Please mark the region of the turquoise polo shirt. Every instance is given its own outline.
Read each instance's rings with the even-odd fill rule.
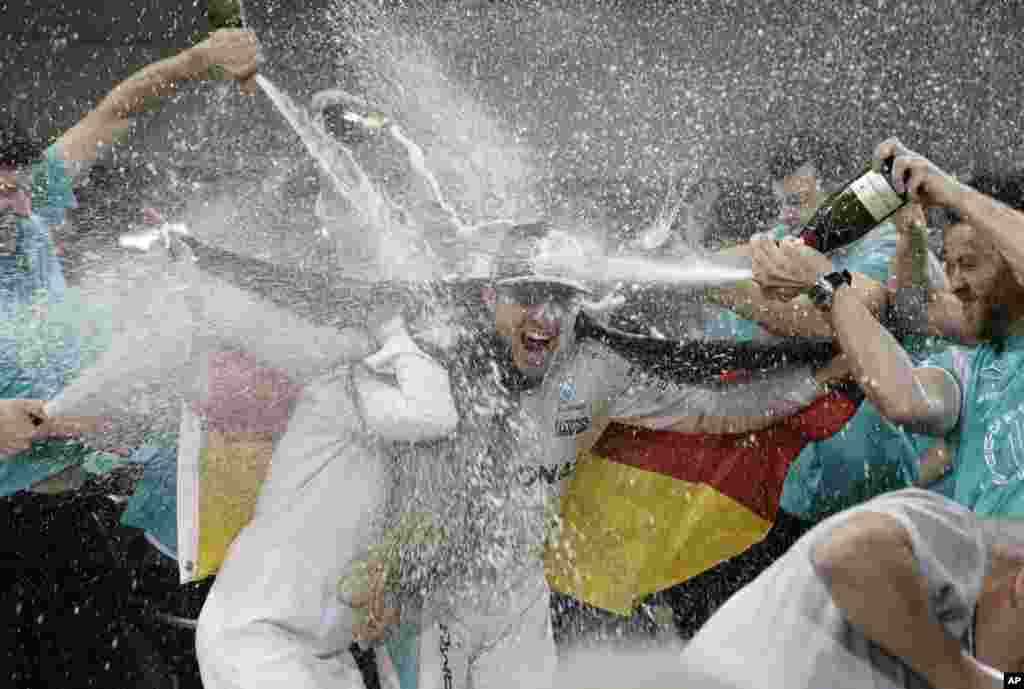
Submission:
[[[51,146],[32,170],[33,215],[15,218],[16,243],[12,255],[0,255],[0,399],[51,399],[81,372],[94,364],[110,344],[112,315],[108,305],[86,301],[76,289],[68,288],[50,230],[64,222],[68,210],[78,206],[72,190],[72,180],[57,145]],[[143,463],[147,468],[126,508],[121,522],[146,530],[171,555],[176,547],[176,448],[171,440],[137,449],[127,458],[95,451],[74,440],[50,440],[33,443],[31,449],[0,461],[0,496],[7,496],[26,489],[76,464],[93,473],[105,473],[122,462]]]
[[[870,402],[864,401],[844,428],[830,438],[809,443],[791,465],[784,482],[780,505],[784,511],[807,520],[815,521],[864,501],[881,493],[914,485],[918,479],[920,457],[935,442],[934,438],[910,434],[883,418]],[[883,283],[889,279],[891,261],[897,250],[898,234],[894,224],[886,221],[857,241],[831,254],[836,269],[857,272]],[[758,324],[745,320],[730,311],[721,315],[709,330],[715,336],[750,340],[768,334]],[[944,341],[922,339],[912,343],[912,356],[918,363],[949,346]],[[791,234],[789,227],[780,224],[771,230],[773,237],[780,239]]]
[[[1014,324],[1003,351],[999,351],[989,342],[970,351],[954,350],[943,358],[943,365],[960,381],[963,400],[959,422],[946,440],[953,450],[953,498],[982,516],[1024,518],[1024,320]]]

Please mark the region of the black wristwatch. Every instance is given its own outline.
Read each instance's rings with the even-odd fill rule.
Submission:
[[[844,285],[848,286],[852,284],[852,274],[847,270],[828,273],[822,276],[817,281],[808,291],[808,295],[816,307],[826,312],[831,310],[835,291],[840,287]]]

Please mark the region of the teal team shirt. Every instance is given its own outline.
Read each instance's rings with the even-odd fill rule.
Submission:
[[[50,230],[66,220],[67,212],[77,206],[71,179],[57,145],[50,147],[32,170],[33,215],[15,220],[16,242],[12,255],[0,255],[0,399],[51,399],[81,372],[93,365],[110,343],[112,314],[108,306],[85,301],[77,290],[67,287]],[[144,463],[146,470],[123,515],[122,523],[144,529],[163,546],[163,552],[173,555],[176,538],[176,449],[171,441],[137,449],[127,458],[91,450],[74,440],[52,440],[34,443],[31,449],[0,462],[0,497],[20,492],[75,465],[93,473],[105,473],[122,462]]]
[[[950,352],[942,359],[942,365],[956,376],[961,385],[963,400],[959,422],[946,441],[953,450],[953,498],[983,517],[1001,517],[1024,518],[1024,322],[1018,322],[1007,339],[1004,351],[998,352],[992,344],[984,344],[970,352],[958,349]]]
[[[914,485],[919,478],[919,459],[937,439],[908,433],[883,418],[873,405],[865,400],[845,427],[833,437],[808,444],[791,465],[784,483],[780,506],[784,511],[807,520],[816,521],[884,492]],[[891,261],[896,252],[898,237],[895,225],[887,222],[880,225],[859,240],[835,252],[831,256],[836,269],[857,272],[883,283],[889,279]],[[758,324],[745,320],[731,312],[724,312],[709,329],[710,336],[749,340],[769,335]],[[914,343],[911,354],[917,363],[928,361],[927,356],[945,349],[948,343],[929,339]],[[770,234],[779,240],[792,233],[785,225],[777,225]]]
[[[62,269],[49,228],[63,223],[67,210],[76,206],[70,179],[58,150],[50,147],[43,160],[33,167],[32,184],[33,214],[28,217],[16,217],[14,221],[15,239],[14,253],[0,256],[0,399],[49,399],[68,383],[80,367],[80,341],[74,327],[63,318],[67,291]],[[7,495],[25,489],[82,461],[88,453],[75,442],[48,441],[35,444],[30,450],[0,461],[0,495]]]
[[[856,413],[840,431],[829,438],[807,444],[790,467],[784,483],[780,507],[788,513],[810,521],[817,521],[883,493],[911,486],[917,483],[919,450],[905,432],[882,417],[874,405],[865,400],[860,405]]]

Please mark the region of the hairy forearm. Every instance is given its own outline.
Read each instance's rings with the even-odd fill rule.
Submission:
[[[832,311],[832,322],[842,351],[847,355],[852,374],[859,383],[865,394],[884,416],[896,423],[906,423],[927,418],[930,407],[924,391],[915,378],[913,364],[906,352],[895,338],[858,299],[854,291],[848,288],[841,288],[836,291]]]
[[[907,663],[937,688],[969,686],[969,664],[958,641],[945,631],[931,610],[926,580],[921,576],[908,533],[897,519],[882,514],[864,513],[852,517],[837,527],[813,549],[812,558],[815,569],[828,587],[834,602],[849,622],[867,637]]]
[[[787,301],[766,297],[758,285],[752,281],[745,281],[728,287],[715,289],[708,293],[708,299],[712,302],[729,309],[744,319],[757,322],[774,334],[786,337],[832,338],[833,332],[830,324],[818,311],[809,300],[801,297]]]
[[[60,149],[65,160],[80,166],[89,166],[95,161],[101,149],[114,143],[127,133],[132,117],[158,104],[164,99],[174,94],[182,82],[205,77],[209,72],[210,66],[200,49],[192,48],[143,68],[118,85],[87,115],[59,139]]]
[[[756,321],[773,334],[785,337],[796,337],[830,339],[836,335],[830,321],[804,295],[788,301],[783,301],[766,296],[758,285],[751,280],[727,287],[714,290],[708,294],[710,300],[733,311],[744,319]],[[854,274],[853,289],[872,314],[879,314],[887,298],[883,285],[861,274]]]
[[[119,118],[126,118],[144,111],[153,99],[161,99],[173,95],[181,82],[201,78],[208,75],[210,66],[198,49],[188,49],[176,55],[159,61],[143,68],[116,86],[101,102],[97,109],[104,110]]]

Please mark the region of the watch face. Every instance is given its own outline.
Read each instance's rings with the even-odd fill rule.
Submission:
[[[811,287],[808,291],[808,295],[814,305],[820,309],[828,310],[831,306],[834,292],[828,281],[824,279]]]
[[[844,284],[848,284],[846,276],[840,272],[833,272],[825,275],[823,279],[835,289]]]

